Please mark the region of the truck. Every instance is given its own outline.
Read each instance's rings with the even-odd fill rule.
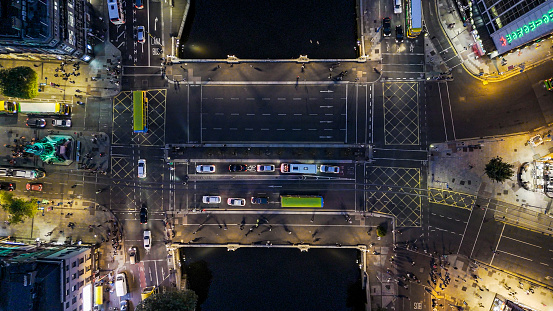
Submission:
[[[16,102],[4,101],[0,101],[0,114],[15,114],[17,113],[16,104],[17,104]]]
[[[21,102],[17,104],[17,112],[25,114],[46,115],[44,116],[53,115],[70,115],[71,111],[71,107],[68,104],[51,102],[33,102],[35,103],[27,102]]]
[[[286,173],[307,174],[317,174],[317,165],[315,164],[307,164],[295,163],[297,164],[282,163],[280,167],[281,173]]]

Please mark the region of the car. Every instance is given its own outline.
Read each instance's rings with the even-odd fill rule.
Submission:
[[[43,184],[41,183],[27,183],[26,186],[26,190],[35,191],[42,191],[43,187]]]
[[[53,119],[52,122],[52,126],[57,127],[63,127],[67,128],[71,127],[71,120],[69,119]]]
[[[14,191],[16,189],[16,185],[12,183],[6,182],[1,182],[0,185],[0,190],[9,191]]]
[[[227,203],[230,206],[245,206],[246,200],[242,198],[228,198]]]
[[[148,252],[150,251],[151,247],[151,231],[149,230],[145,230],[143,233],[144,245],[144,249]]]
[[[221,203],[221,197],[219,196],[203,196],[202,201],[203,203],[208,204],[217,204]]]
[[[26,124],[28,127],[39,128],[43,128],[46,126],[46,122],[45,119],[41,118],[29,118],[26,120]]]
[[[323,173],[340,173],[340,167],[336,166],[326,165],[321,165],[320,168],[320,172]]]
[[[553,78],[549,79],[544,80],[544,83],[545,87],[548,91],[552,91],[553,89]]]
[[[215,165],[197,165],[196,168],[196,172],[199,173],[215,173],[216,169],[215,170]]]
[[[268,197],[251,197],[251,203],[254,204],[268,204]]]
[[[394,14],[401,14],[402,12],[402,0],[393,0],[394,2]]]
[[[138,178],[146,178],[146,160],[144,159],[139,159],[138,162]]]
[[[388,37],[391,36],[391,20],[389,17],[385,17],[383,20],[383,33],[384,37]]]
[[[122,300],[121,299],[120,304],[119,310],[122,311],[128,311],[129,309],[129,300]]]
[[[144,43],[145,41],[145,30],[144,26],[138,26],[137,29],[137,41],[140,43]]]
[[[399,43],[403,42],[404,38],[403,30],[401,25],[397,25],[396,28],[396,42]]]
[[[130,247],[128,252],[129,256],[129,258],[130,264],[134,264],[138,261],[137,259],[137,255],[138,255],[136,247],[132,246],[134,247]]]
[[[143,0],[135,0],[134,3],[134,7],[137,9],[143,9],[144,5],[143,7]]]
[[[142,204],[142,206],[140,210],[140,223],[143,224],[147,224],[148,218],[148,210],[145,204]]]
[[[127,281],[126,274],[123,272],[116,275],[115,290],[116,288],[116,295],[120,297],[126,295],[128,291]]]
[[[259,172],[274,172],[275,170],[275,165],[271,164],[263,164],[261,165],[257,165],[256,169],[258,173]]]
[[[247,166],[242,164],[233,164],[229,165],[229,171],[232,172],[243,172],[247,170]]]

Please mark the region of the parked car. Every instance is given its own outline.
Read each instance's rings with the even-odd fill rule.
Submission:
[[[320,172],[323,173],[340,173],[340,168],[337,166],[325,165],[321,165],[320,168]]]
[[[116,277],[115,287],[117,296],[121,297],[122,296],[126,295],[128,291],[128,288],[126,275],[123,271],[122,273],[117,274]]]
[[[6,182],[0,182],[0,190],[9,191],[14,191],[16,189],[16,185],[12,183]]]
[[[28,127],[39,128],[43,128],[46,126],[46,122],[45,119],[41,118],[29,118],[26,120],[26,124]]]
[[[383,20],[383,36],[386,37],[387,37],[391,36],[391,20],[389,17],[385,17]]]
[[[121,299],[120,304],[119,310],[122,311],[127,311],[131,310],[129,308],[129,300],[122,300]]]
[[[197,165],[196,168],[196,172],[199,173],[215,173],[216,169],[215,170],[215,165]]]
[[[142,204],[142,206],[140,210],[140,223],[143,224],[147,224],[148,218],[148,210],[146,204]]]
[[[139,9],[143,9],[144,5],[143,7],[143,0],[135,0],[134,3],[135,8]]]
[[[274,172],[275,170],[275,165],[271,164],[263,164],[261,165],[257,165],[256,169],[258,173],[259,172]]]
[[[251,203],[254,204],[268,204],[269,197],[251,197]]]
[[[130,264],[134,264],[138,261],[137,258],[137,251],[136,247],[132,246],[134,247],[129,248],[129,253],[128,251],[129,257]]]
[[[403,30],[401,25],[397,25],[396,28],[396,42],[399,43],[403,42],[404,39]]]
[[[219,196],[203,196],[202,201],[203,203],[208,204],[217,204],[221,203],[221,197]]]
[[[247,166],[242,164],[233,164],[229,165],[229,171],[232,172],[243,172],[247,170]]]
[[[27,183],[26,186],[26,190],[35,191],[42,191],[43,187],[43,184],[41,183]]]
[[[138,162],[138,178],[146,178],[146,160],[144,159],[139,159]]]
[[[228,198],[227,203],[230,206],[245,206],[246,200],[241,198]]]
[[[151,248],[151,231],[149,230],[145,230],[143,233],[144,245],[144,249],[145,247],[146,252],[149,252]]]
[[[144,43],[145,41],[145,30],[144,26],[138,26],[137,29],[137,41],[140,43]]]
[[[394,0],[394,14],[401,14],[402,12],[402,0]]]
[[[62,127],[67,128],[71,127],[71,120],[69,119],[53,119],[52,122],[52,126],[57,127]]]

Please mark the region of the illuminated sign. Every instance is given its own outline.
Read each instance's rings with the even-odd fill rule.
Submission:
[[[505,35],[506,41],[510,44],[514,40],[521,38],[527,34],[534,31],[539,27],[548,23],[553,22],[553,9],[551,9],[539,19],[532,21],[510,33]],[[503,47],[503,40],[501,39]]]

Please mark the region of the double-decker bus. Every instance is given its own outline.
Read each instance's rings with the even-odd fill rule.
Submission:
[[[46,116],[51,115],[71,115],[71,107],[67,104],[62,103],[42,102],[36,102],[32,103],[28,102],[21,102],[16,104],[17,112],[25,114],[29,114],[44,115]]]
[[[16,102],[4,101],[0,101],[0,114],[13,114],[17,113],[16,104],[17,104]]]
[[[415,38],[421,33],[422,29],[422,11],[421,0],[407,0],[406,16],[407,34],[407,38]]]
[[[122,6],[120,0],[107,0],[108,10],[108,14],[111,22],[117,25],[126,23],[125,22],[125,20]]]
[[[295,207],[316,208],[322,208],[324,203],[323,197],[319,196],[301,195],[280,195],[281,203],[281,207],[285,208],[286,207]]]
[[[147,131],[148,100],[145,91],[133,91],[133,127],[135,133],[146,133]]]

